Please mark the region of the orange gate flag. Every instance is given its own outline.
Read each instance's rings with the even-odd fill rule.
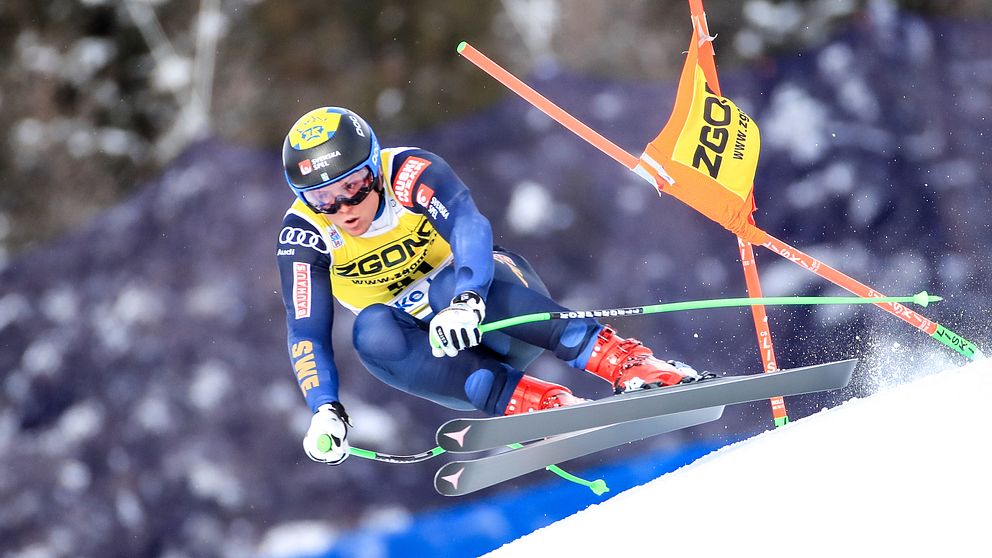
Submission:
[[[729,99],[714,93],[699,62],[699,36],[695,31],[681,75],[674,108],[669,120],[656,138],[647,145],[634,171],[655,185],[659,191],[670,194],[750,243],[760,245],[766,242],[767,234],[753,224],[751,215],[755,209],[753,185],[760,149],[760,135],[756,123]]]

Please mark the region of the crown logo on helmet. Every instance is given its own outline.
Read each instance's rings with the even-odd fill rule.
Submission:
[[[283,155],[284,172],[288,183],[300,199],[304,200],[302,192],[330,184],[364,167],[369,168],[377,185],[381,175],[380,151],[378,141],[371,127],[358,115],[348,109],[337,107],[322,107],[310,111],[297,120],[284,140]]]

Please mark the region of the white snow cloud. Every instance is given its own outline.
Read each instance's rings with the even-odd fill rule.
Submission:
[[[488,555],[500,558],[542,555],[548,548],[563,556],[619,555],[628,556],[666,555],[677,556],[759,556],[767,553],[770,545],[809,557],[854,555],[919,556],[984,556],[989,548],[986,532],[990,521],[988,503],[992,498],[992,451],[986,442],[989,420],[985,408],[992,395],[992,361],[985,360],[957,369],[953,369],[859,399],[714,452],[692,464],[526,536]]]
[[[805,165],[821,160],[827,148],[827,130],[829,111],[824,105],[799,86],[787,83],[776,90],[767,113],[762,116],[762,144],[788,153],[795,162]]]
[[[574,214],[571,209],[564,205],[556,203],[552,196],[544,186],[530,181],[524,181],[515,188],[506,212],[507,219],[511,228],[518,234],[525,235],[536,235],[543,234],[566,228],[571,224],[574,218]]]

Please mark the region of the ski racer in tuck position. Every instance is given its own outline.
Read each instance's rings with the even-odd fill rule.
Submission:
[[[456,410],[479,410],[491,415],[511,415],[583,402],[566,388],[523,373],[545,349],[572,366],[605,379],[619,392],[649,385],[671,385],[699,378],[691,367],[655,358],[650,349],[591,319],[555,320],[514,326],[482,336],[478,327],[486,317],[491,321],[528,313],[569,311],[554,301],[529,263],[519,255],[494,245],[491,224],[478,210],[466,185],[440,156],[415,147],[381,148],[371,127],[353,111],[336,107],[323,107],[308,112],[293,125],[283,144],[285,177],[297,198],[284,216],[276,251],[287,317],[289,352],[299,385],[314,416],[302,443],[308,456],[319,463],[340,464],[350,454],[347,437],[350,420],[339,398],[339,383],[331,339],[334,299],[356,314],[352,342],[361,361],[375,377],[400,390]],[[323,434],[334,441],[330,449],[317,447]]]

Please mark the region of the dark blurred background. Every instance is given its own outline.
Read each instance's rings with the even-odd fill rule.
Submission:
[[[455,53],[459,41],[468,41],[631,153],[638,154],[667,119],[691,30],[685,1],[504,0],[500,2],[185,0],[15,0],[0,3],[0,408],[0,553],[13,556],[239,556],[317,548],[345,530],[450,505],[429,487],[435,463],[404,468],[358,461],[331,470],[308,462],[299,444],[310,418],[290,373],[274,258],[275,234],[292,196],[282,180],[278,150],[288,126],[312,107],[344,105],[366,116],[386,145],[415,145],[438,152],[459,172],[496,228],[497,240],[530,259],[559,299],[577,309],[744,295],[735,239],[671,198],[658,198],[644,183],[525,104]],[[888,294],[911,294],[925,288],[949,299],[923,313],[981,344],[989,339],[989,270],[984,248],[991,239],[989,145],[992,98],[992,3],[985,1],[708,1],[706,5],[724,91],[755,118],[763,133],[755,218],[766,230]],[[841,394],[789,400],[793,419],[927,369],[961,362],[882,311],[860,308],[770,309],[779,363],[785,367],[859,355],[863,360],[856,384]],[[355,421],[354,444],[396,454],[430,448],[434,427],[455,414],[386,388],[368,375],[347,348],[351,319],[341,310],[335,327],[345,402]],[[744,310],[630,318],[614,324],[666,354],[712,370],[740,373],[760,370],[750,315]],[[576,466],[613,463],[623,456],[700,439],[745,436],[770,426],[768,404],[735,407],[720,423],[590,457]],[[837,289],[767,252],[757,253],[766,295],[840,294]],[[544,358],[532,372],[591,397],[606,396],[605,386]],[[533,475],[478,495],[481,499],[533,481]]]
[[[593,1],[517,0],[472,2],[416,1],[104,0],[12,1],[0,3],[0,53],[2,88],[0,123],[5,148],[0,155],[0,245],[8,255],[79,225],[141,187],[195,140],[210,137],[267,150],[278,146],[292,121],[311,107],[342,103],[369,117],[385,137],[421,130],[470,114],[506,96],[504,89],[453,53],[458,41],[467,40],[520,76],[559,70],[595,78],[646,81],[672,80],[682,61],[672,53],[684,48],[685,2],[677,0],[609,2]],[[721,34],[720,64],[725,70],[781,53],[818,45],[843,25],[897,9],[925,17],[960,18],[989,17],[990,3],[983,0],[878,2],[826,0],[811,2],[710,2],[707,13]]]

